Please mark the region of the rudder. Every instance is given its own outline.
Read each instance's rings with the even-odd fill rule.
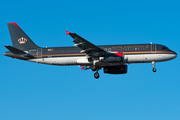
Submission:
[[[39,48],[26,34],[16,23],[7,23],[8,25],[9,30],[12,42],[14,47],[17,48],[21,50],[30,49],[35,49]]]

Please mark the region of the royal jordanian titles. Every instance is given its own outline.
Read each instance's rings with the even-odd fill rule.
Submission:
[[[90,69],[95,72],[93,76],[97,79],[100,76],[98,72],[101,69],[103,69],[104,73],[113,74],[123,74],[127,73],[127,64],[134,63],[152,63],[153,72],[156,72],[155,63],[160,62],[171,60],[177,57],[177,53],[171,50],[167,47],[163,45],[157,44],[139,44],[117,45],[103,45],[97,46],[86,40],[75,33],[73,33],[66,31],[66,34],[71,36],[73,38],[74,46],[70,47],[57,47],[43,48],[36,45],[26,34],[16,23],[8,23],[8,26],[13,46],[8,45],[4,46],[10,51],[4,53],[5,56],[7,56],[18,59],[23,60],[39,63],[45,64],[62,66],[77,65],[81,66],[81,69],[87,70]]]

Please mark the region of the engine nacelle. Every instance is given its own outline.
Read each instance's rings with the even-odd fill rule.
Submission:
[[[120,66],[116,66],[104,67],[104,73],[115,74],[123,74],[127,73],[127,65],[118,65]]]

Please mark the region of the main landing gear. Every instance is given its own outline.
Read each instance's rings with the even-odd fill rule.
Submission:
[[[97,69],[97,66],[93,65],[92,67],[91,65],[91,70],[94,71],[98,70]]]
[[[100,71],[100,68],[94,65],[92,67],[91,65],[91,69],[92,71],[96,71],[94,74],[94,76],[97,80],[100,76],[98,72],[99,69]]]
[[[97,80],[100,76],[99,73],[98,72],[98,71],[94,73],[94,76]]]
[[[156,72],[157,70],[155,67],[155,63],[156,62],[152,61],[153,72]]]

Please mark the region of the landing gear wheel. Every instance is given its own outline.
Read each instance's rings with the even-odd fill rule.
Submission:
[[[98,72],[97,71],[95,74],[94,72],[94,76],[97,80],[100,76]]]
[[[153,68],[153,72],[156,72],[157,71],[156,68]]]
[[[153,72],[156,72],[157,71],[155,67],[155,61],[152,61]]]
[[[92,71],[96,71],[97,69],[98,68],[94,65],[90,67],[92,68],[91,69]]]

